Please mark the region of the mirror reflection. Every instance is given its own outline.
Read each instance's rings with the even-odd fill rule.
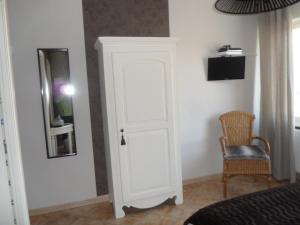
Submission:
[[[47,146],[48,158],[62,157],[65,156],[76,155],[75,130],[73,112],[72,97],[75,93],[75,89],[70,80],[69,58],[68,49],[38,49],[38,55],[40,74],[41,91],[42,97],[44,119],[45,133]]]

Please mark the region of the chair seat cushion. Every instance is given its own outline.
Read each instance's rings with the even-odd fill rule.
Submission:
[[[227,160],[270,160],[270,158],[268,154],[260,147],[255,145],[242,145],[240,146],[228,146],[227,148],[226,146],[224,159]]]

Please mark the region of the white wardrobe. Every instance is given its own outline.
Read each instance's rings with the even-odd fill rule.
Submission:
[[[171,38],[115,37],[99,37],[96,43],[99,59],[101,95],[104,124],[106,157],[108,172],[110,196],[114,206],[115,216],[119,218],[125,216],[123,207],[148,208],[158,205],[170,198],[175,198],[175,204],[181,204],[183,200],[182,191],[181,161],[178,136],[177,119],[176,91],[174,75],[174,64],[177,39]]]

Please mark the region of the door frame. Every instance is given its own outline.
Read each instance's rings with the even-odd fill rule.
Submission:
[[[12,66],[11,53],[9,38],[9,31],[7,18],[7,0],[0,0],[0,75],[0,87],[3,106],[3,115],[5,122],[5,133],[8,152],[7,156],[8,160],[12,191],[16,221],[18,225],[30,225],[25,185],[20,142],[18,125],[16,101],[15,96],[15,89]]]

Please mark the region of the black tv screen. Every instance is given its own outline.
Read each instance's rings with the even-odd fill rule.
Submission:
[[[244,79],[245,75],[245,56],[238,56],[233,57],[225,57],[209,58],[208,61],[208,81],[221,80],[223,80]]]

